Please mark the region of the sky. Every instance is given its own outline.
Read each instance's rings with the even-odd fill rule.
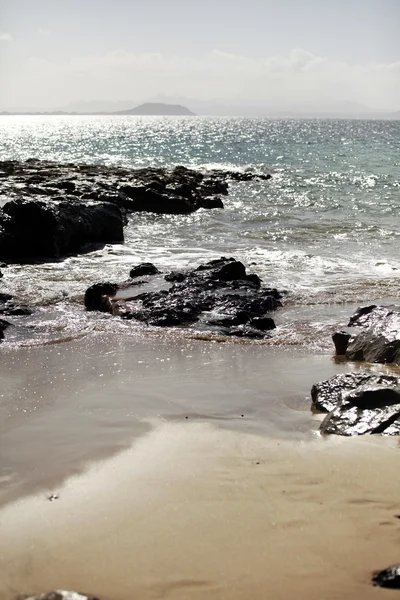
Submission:
[[[400,0],[201,0],[143,0],[0,0],[0,109],[21,107],[60,108],[72,102],[100,100],[141,102],[159,95],[243,104],[251,102],[273,107],[296,107],[317,106],[331,108],[339,103],[359,103],[378,110],[400,110]]]

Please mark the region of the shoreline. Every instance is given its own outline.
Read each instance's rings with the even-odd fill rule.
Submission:
[[[381,598],[387,592],[371,585],[371,573],[398,560],[399,522],[398,439],[380,436],[322,437],[317,430],[322,417],[311,414],[309,391],[315,381],[365,365],[336,363],[332,356],[311,354],[310,350],[272,347],[255,344],[225,344],[172,338],[105,336],[56,346],[8,351],[4,356],[6,394],[13,391],[7,410],[14,409],[0,435],[1,463],[12,479],[3,483],[0,511],[0,600],[15,600],[19,594],[31,594],[57,589],[70,589],[98,596],[102,600],[209,598],[217,600],[264,599],[266,594],[284,600],[292,598],[294,589],[299,600]],[[21,390],[15,360],[25,374],[24,395],[18,398]],[[40,403],[33,399],[46,390]]]
[[[245,432],[225,430],[203,423],[163,423],[126,450],[111,458],[91,466],[84,474],[68,479],[59,491],[59,498],[51,503],[40,493],[3,507],[0,511],[2,530],[0,557],[0,599],[11,600],[18,593],[31,593],[54,589],[74,589],[99,596],[103,600],[151,599],[160,597],[234,599],[275,597],[284,600],[293,597],[293,589],[299,599],[378,598],[389,592],[372,586],[370,582],[372,571],[396,562],[399,539],[397,457],[398,441],[390,438],[320,438],[308,441],[278,440]]]
[[[66,477],[83,472],[90,462],[105,459],[120,452],[153,429],[155,422],[207,422],[216,424],[219,428],[237,430],[279,439],[311,439],[322,418],[311,413],[310,389],[315,382],[359,367],[340,362],[330,355],[315,354],[307,348],[271,346],[255,343],[224,343],[164,335],[142,335],[130,336],[101,334],[73,340],[69,343],[48,346],[8,349],[2,356],[3,373],[0,412],[0,434],[1,476],[0,505],[40,489],[53,493]]]
[[[272,439],[309,442],[316,434],[324,415],[313,414],[311,406],[311,386],[338,374],[365,369],[388,374],[400,372],[396,366],[355,363],[307,347],[271,345],[258,342],[235,340],[226,341],[169,335],[128,335],[103,332],[73,339],[67,343],[13,348],[7,348],[2,354],[2,389],[0,395],[0,506],[40,490],[50,495],[69,477],[84,472],[91,463],[104,460],[124,450],[154,429],[159,422],[176,423],[211,423],[221,429],[249,433]]]

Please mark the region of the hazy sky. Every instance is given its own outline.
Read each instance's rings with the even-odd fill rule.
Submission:
[[[15,106],[58,107],[77,100],[142,100],[158,94],[206,99],[222,98],[234,101],[256,100],[275,106],[308,103],[329,105],[338,100],[363,103],[375,108],[400,110],[400,0],[200,0],[142,0],[0,0],[0,108]]]

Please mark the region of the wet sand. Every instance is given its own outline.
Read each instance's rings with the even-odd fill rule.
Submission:
[[[336,439],[293,442],[227,430],[201,423],[164,423],[142,438],[131,448],[110,459],[91,468],[86,474],[69,479],[59,490],[59,498],[50,503],[41,493],[8,505],[1,510],[0,598],[7,600],[17,594],[60,588],[81,590],[109,600],[173,598],[258,599],[270,598],[284,599],[385,598],[392,592],[370,586],[371,571],[395,562],[399,558],[400,522],[396,515],[400,512],[397,440],[380,438]]]
[[[400,484],[398,480],[398,440],[379,437],[322,439],[317,432],[320,417],[311,414],[309,392],[313,382],[358,366],[335,363],[331,356],[314,354],[307,350],[270,347],[252,343],[215,343],[181,338],[136,335],[131,337],[94,335],[62,345],[4,351],[2,358],[2,388],[0,430],[0,600],[12,600],[19,594],[66,588],[98,595],[103,600],[174,598],[256,599],[269,597],[286,599],[383,598],[388,592],[370,586],[371,572],[400,560]]]
[[[329,355],[313,355],[308,351],[269,347],[252,343],[215,343],[165,335],[136,335],[130,336],[93,335],[62,344],[6,351],[2,352],[0,403],[0,504],[41,489],[52,491],[68,476],[85,470],[88,462],[104,458],[130,446],[133,440],[152,429],[149,420],[158,418],[176,422],[184,420],[212,422],[224,427],[256,432],[274,437],[299,439],[311,436],[318,423],[310,412],[310,388],[315,381],[352,368],[347,365],[337,365]]]

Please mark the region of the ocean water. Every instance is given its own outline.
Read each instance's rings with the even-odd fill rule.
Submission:
[[[1,287],[39,309],[34,316],[18,322],[22,327],[7,336],[11,345],[27,343],[23,327],[38,344],[103,329],[124,330],[135,326],[102,316],[86,314],[81,306],[85,289],[97,280],[125,280],[132,265],[149,260],[165,270],[186,267],[223,255],[236,257],[261,276],[265,284],[289,291],[284,310],[277,317],[278,329],[274,339],[283,343],[307,343],[321,346],[321,334],[341,321],[345,322],[355,305],[380,300],[392,301],[400,298],[400,121],[324,120],[286,120],[226,118],[170,118],[87,116],[16,116],[0,118],[0,160],[38,158],[66,162],[93,163],[131,167],[184,165],[204,170],[218,168],[267,172],[273,175],[271,181],[230,183],[230,195],[224,198],[225,210],[200,211],[188,216],[166,216],[142,213],[130,215],[123,245],[110,245],[81,256],[69,257],[59,262],[24,266],[13,265],[5,269]]]

